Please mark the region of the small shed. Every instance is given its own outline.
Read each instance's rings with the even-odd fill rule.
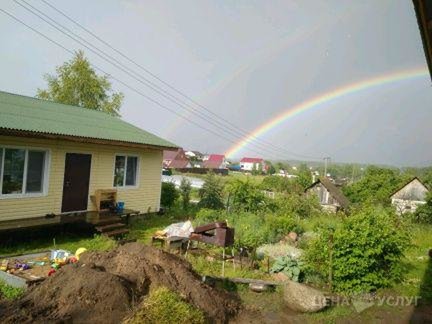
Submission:
[[[333,212],[340,210],[346,210],[349,206],[350,202],[345,196],[340,189],[335,186],[327,177],[320,178],[307,188],[304,190],[307,196],[317,196],[322,207],[326,210]]]
[[[400,215],[409,212],[414,212],[418,206],[426,203],[426,197],[429,191],[426,185],[419,179],[419,178],[415,177],[406,184],[400,188],[391,195],[391,201],[392,205],[396,208],[396,212]]]

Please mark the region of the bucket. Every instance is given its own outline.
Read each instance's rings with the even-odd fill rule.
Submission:
[[[121,213],[122,211],[123,213],[124,207],[124,202],[117,202],[116,208],[117,212]]]

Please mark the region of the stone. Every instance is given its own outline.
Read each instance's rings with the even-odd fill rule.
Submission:
[[[294,232],[289,232],[288,237],[292,242],[296,242],[298,238],[298,234]]]
[[[289,280],[288,276],[282,272],[277,272],[279,273],[273,273],[272,276],[275,281],[284,282]]]
[[[308,286],[303,284],[292,281],[286,281],[283,290],[283,296],[285,304],[291,309],[297,311],[306,313],[315,312],[319,311],[325,308],[328,304],[327,299],[323,292],[317,289]]]

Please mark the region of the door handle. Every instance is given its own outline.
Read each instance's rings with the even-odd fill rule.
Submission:
[[[70,187],[71,186],[71,182],[68,180],[66,180],[65,185],[65,187]]]

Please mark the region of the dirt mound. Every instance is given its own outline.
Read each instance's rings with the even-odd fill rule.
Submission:
[[[119,323],[127,316],[131,314],[131,310],[148,292],[150,288],[164,286],[180,294],[184,299],[202,310],[211,321],[221,323],[227,322],[229,318],[239,310],[239,301],[225,291],[215,289],[201,282],[201,278],[192,269],[189,263],[176,256],[155,248],[136,243],[130,243],[109,252],[94,252],[83,254],[79,264],[66,266],[39,285],[32,288],[19,300],[7,306],[0,313],[3,322],[41,323],[54,322],[81,323]]]

